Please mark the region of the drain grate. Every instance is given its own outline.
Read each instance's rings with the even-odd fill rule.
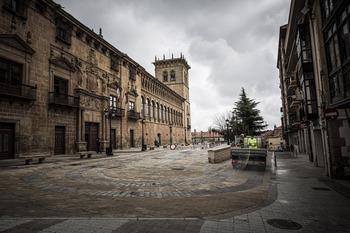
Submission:
[[[268,221],[267,219],[267,223],[272,226],[280,229],[297,230],[301,229],[303,227],[300,224],[290,220],[278,219],[269,219]]]
[[[170,168],[173,170],[185,170],[185,168],[183,167],[179,167],[181,168]]]
[[[71,166],[78,166],[83,164],[81,163],[73,163],[75,164],[71,164]]]
[[[330,191],[330,189],[322,187],[313,187],[311,188],[315,190],[326,191]]]

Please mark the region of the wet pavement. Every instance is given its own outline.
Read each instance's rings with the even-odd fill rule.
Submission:
[[[324,169],[315,167],[308,160],[308,156],[299,154],[297,158],[287,152],[276,153],[277,168],[274,163],[274,153],[269,153],[266,171],[252,167],[245,170],[233,170],[230,161],[214,164],[208,164],[207,149],[195,148],[189,146],[180,150],[158,149],[141,152],[134,150],[119,151],[111,157],[104,154],[93,155],[91,159],[79,159],[79,156],[58,156],[47,158],[44,164],[25,165],[23,160],[0,160],[0,232],[282,232],[350,232],[350,216],[349,181],[333,181],[323,174]]]

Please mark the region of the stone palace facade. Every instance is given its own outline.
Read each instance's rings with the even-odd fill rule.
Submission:
[[[103,39],[101,28],[98,34],[87,27],[63,10],[61,6],[50,0],[1,0],[0,41],[0,159],[17,158],[28,153],[57,155],[62,154],[72,154],[78,151],[96,151],[99,138],[102,152],[111,145],[115,149],[123,149],[142,146],[142,138],[146,146],[165,145],[171,143],[191,142],[191,118],[189,94],[189,71],[190,67],[182,54],[177,58],[162,59],[156,58],[154,62],[155,68],[155,78],[134,60]]]

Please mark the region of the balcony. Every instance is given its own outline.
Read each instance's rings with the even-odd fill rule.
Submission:
[[[289,83],[288,88],[288,90],[293,90],[298,87],[298,82],[294,77],[290,77],[289,80],[288,85]]]
[[[59,107],[78,108],[79,106],[79,98],[74,96],[72,96],[65,94],[57,93],[53,92],[49,92],[49,105]]]
[[[302,100],[300,96],[296,95],[292,95],[291,98],[292,102],[291,103],[290,108],[297,107],[298,107],[302,104]]]
[[[112,108],[111,110],[115,112],[115,116],[118,117],[124,117],[125,113],[125,109],[117,108]]]
[[[139,120],[140,116],[140,113],[138,112],[134,112],[136,111],[129,110],[127,113],[127,117],[130,119],[135,120]]]
[[[17,99],[25,101],[35,101],[36,99],[36,91],[37,87],[35,86],[31,86],[23,84],[18,83],[4,82],[0,82],[0,95],[3,96],[8,97],[12,99]]]

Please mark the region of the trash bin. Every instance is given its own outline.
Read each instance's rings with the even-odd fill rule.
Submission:
[[[146,151],[147,149],[147,145],[143,145],[142,147],[142,151]]]

